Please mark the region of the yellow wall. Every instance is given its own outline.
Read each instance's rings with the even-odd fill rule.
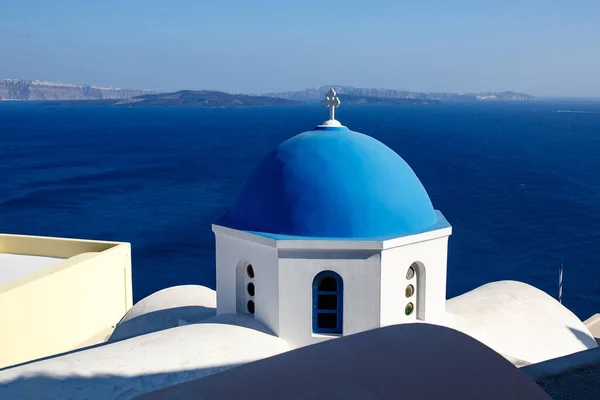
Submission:
[[[595,314],[586,320],[584,323],[590,332],[594,337],[599,345],[600,345],[600,314]]]
[[[92,343],[92,338],[103,338],[132,306],[131,265],[130,243],[121,243],[10,235],[0,235],[0,252],[67,258],[48,267],[10,282],[0,285],[0,368],[67,351]]]

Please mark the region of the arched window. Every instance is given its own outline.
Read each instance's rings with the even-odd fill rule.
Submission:
[[[315,276],[313,283],[313,333],[342,334],[343,316],[343,282],[341,277],[336,273],[332,271],[324,271]]]
[[[255,276],[255,267],[246,261],[240,261],[236,268],[236,307],[237,313],[243,313],[253,315],[255,314],[255,293],[257,290],[254,280]]]
[[[425,296],[426,292],[425,287],[426,269],[424,264],[419,261],[414,261],[408,268],[406,274],[405,287],[404,291],[405,297],[402,303],[402,311],[407,319],[425,320]]]

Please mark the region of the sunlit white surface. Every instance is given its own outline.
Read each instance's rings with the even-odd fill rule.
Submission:
[[[27,275],[34,272],[50,266],[64,259],[63,258],[47,257],[41,256],[27,255],[4,253],[0,253],[0,284],[8,282]]]

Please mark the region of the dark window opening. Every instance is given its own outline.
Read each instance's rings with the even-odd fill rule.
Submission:
[[[250,300],[247,303],[247,307],[248,311],[250,314],[254,314],[255,312],[255,306],[254,301]]]
[[[252,265],[248,265],[246,269],[248,277],[250,278],[254,278],[254,271]]]
[[[337,273],[330,271],[323,271],[314,278],[313,285],[313,332],[318,333],[326,333],[341,334],[343,323],[343,282],[341,278]]]
[[[337,326],[337,315],[333,313],[320,313],[318,316],[318,324],[320,328],[329,329],[335,329]]]
[[[331,291],[336,292],[337,290],[337,282],[335,278],[328,276],[324,276],[319,283],[318,291]]]
[[[255,287],[253,283],[251,281],[247,286],[247,291],[250,296],[254,296],[255,292]]]
[[[337,308],[337,302],[338,298],[337,294],[331,294],[327,295],[318,295],[318,304],[317,308],[320,310],[336,310]]]

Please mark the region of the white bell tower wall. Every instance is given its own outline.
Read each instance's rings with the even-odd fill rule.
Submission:
[[[304,250],[280,250],[279,269],[279,285],[280,327],[279,336],[293,348],[304,346],[339,337],[361,332],[379,327],[380,311],[379,307],[380,297],[380,250],[324,250],[306,249]],[[314,332],[313,319],[314,296],[313,283],[316,276],[323,271],[330,271],[338,275],[343,282],[343,310],[342,333],[325,334]]]
[[[446,228],[407,237],[386,241],[381,257],[381,326],[385,326],[402,323],[422,321],[433,323],[444,318],[446,298],[448,238],[451,233],[451,227]]]
[[[427,232],[380,241],[334,240],[276,240],[245,232],[213,225],[216,241],[217,314],[246,313],[251,315],[294,348],[393,324],[423,321],[442,324],[445,313],[448,241],[452,228],[438,211],[438,223]]]
[[[243,313],[252,315],[277,335],[279,334],[278,263],[277,248],[245,239],[247,233],[216,226],[213,226],[216,243],[216,276],[217,314]]]

